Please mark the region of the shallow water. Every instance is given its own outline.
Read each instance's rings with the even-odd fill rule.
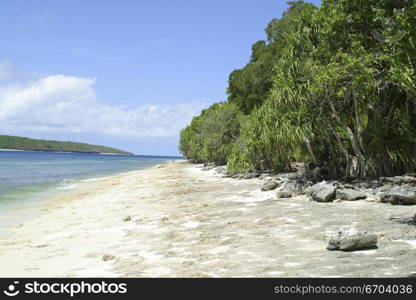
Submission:
[[[23,215],[28,213],[29,207],[33,210],[36,205],[36,201],[48,198],[51,194],[71,189],[77,186],[77,181],[85,179],[106,176],[136,170],[145,169],[158,164],[171,161],[179,158],[175,157],[141,156],[135,155],[109,155],[93,154],[73,153],[6,151],[0,151],[0,227],[4,227],[6,223],[9,223],[17,213]]]

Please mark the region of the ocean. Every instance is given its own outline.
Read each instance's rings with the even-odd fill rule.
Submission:
[[[41,202],[49,197],[54,193],[58,193],[75,187],[80,180],[107,176],[119,173],[144,169],[163,163],[180,159],[180,157],[143,156],[135,155],[114,155],[71,153],[16,151],[0,151],[0,229],[8,225],[12,225],[17,221],[22,221],[22,218],[31,216]]]

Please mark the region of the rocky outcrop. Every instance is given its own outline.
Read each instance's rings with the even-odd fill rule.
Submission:
[[[361,191],[356,190],[352,189],[344,188],[346,189],[338,189],[336,192],[336,198],[339,199],[348,201],[352,201],[356,200],[368,198],[365,192],[361,190]]]
[[[412,176],[404,175],[406,176],[385,177],[381,177],[380,180],[380,182],[384,183],[388,183],[396,185],[398,185],[407,184],[416,186],[416,178]]]
[[[338,234],[330,238],[329,243],[327,247],[328,250],[351,251],[367,249],[375,248],[377,245],[378,239],[376,234],[369,233],[364,230],[358,230],[355,228],[347,228],[349,229],[344,229],[338,232]]]
[[[415,187],[408,185],[402,185],[400,186],[393,186],[381,194],[380,201],[381,202],[389,203],[394,204],[416,204],[416,187]]]
[[[321,202],[342,201],[352,201],[366,199],[366,201],[377,201],[394,204],[416,204],[416,173],[409,173],[402,176],[386,177],[381,177],[378,179],[354,179],[348,178],[343,181],[322,181],[313,185],[312,181],[309,181],[303,173],[281,173],[277,175],[268,173],[250,172],[242,174],[231,173],[227,173],[226,166],[217,166],[213,163],[203,164],[202,170],[215,170],[217,174],[221,174],[223,178],[244,179],[255,179],[266,180],[261,188],[262,191],[270,191],[281,187],[276,194],[276,198],[289,198],[301,195],[307,194],[310,200]],[[316,180],[319,176],[313,177]]]
[[[320,202],[329,202],[335,199],[336,189],[335,185],[331,184],[332,183],[327,183],[324,181],[314,185],[309,188],[308,189],[308,194],[311,200],[317,201]]]

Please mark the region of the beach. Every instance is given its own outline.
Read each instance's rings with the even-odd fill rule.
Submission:
[[[266,178],[239,179],[225,178],[214,170],[202,171],[202,166],[183,161],[160,165],[148,169],[82,181],[75,189],[42,203],[41,213],[29,220],[0,232],[0,277],[406,277],[416,273],[416,235],[415,226],[410,220],[416,212],[413,206],[391,205],[362,200],[331,203],[319,203],[311,201],[304,195],[285,199],[275,199],[276,191],[261,191],[260,187]],[[378,235],[378,248],[352,252],[330,251],[326,249],[329,237],[348,226],[362,227]]]

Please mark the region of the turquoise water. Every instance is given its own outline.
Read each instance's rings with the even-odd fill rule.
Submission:
[[[48,194],[62,190],[66,190],[76,186],[77,181],[84,179],[100,177],[125,172],[149,168],[158,164],[181,158],[175,157],[141,156],[133,155],[111,155],[68,153],[40,152],[0,151],[0,216],[8,220],[13,219],[11,215],[21,214],[24,210],[25,214],[29,208],[33,208],[35,204],[45,198]],[[0,219],[0,227],[5,224]]]

